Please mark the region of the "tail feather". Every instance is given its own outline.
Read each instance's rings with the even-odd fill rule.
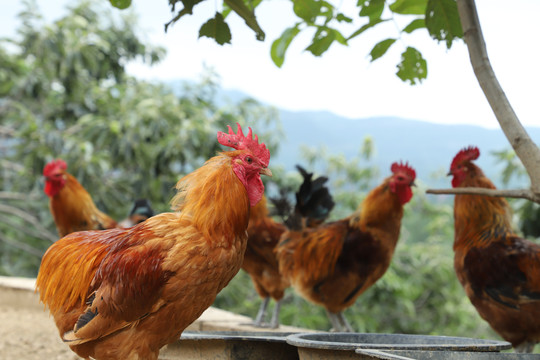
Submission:
[[[132,208],[130,211],[129,216],[136,215],[143,215],[149,218],[153,216],[154,216],[154,212],[148,199],[137,199],[134,203]]]
[[[323,176],[312,180],[314,173],[308,173],[302,166],[297,165],[298,172],[305,178],[296,195],[296,205],[293,212],[285,222],[285,225],[292,230],[300,230],[305,227],[314,227],[324,222],[329,215],[335,204],[329,191],[325,184],[329,179]]]
[[[278,191],[280,193],[278,197],[268,197],[273,206],[271,213],[271,215],[279,216],[282,220],[283,223],[285,223],[287,218],[291,215],[293,207],[289,199],[289,194],[292,190],[289,188],[282,188]]]

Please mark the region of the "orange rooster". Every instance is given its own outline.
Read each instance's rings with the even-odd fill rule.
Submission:
[[[263,300],[253,324],[257,327],[264,327],[263,322],[270,299],[275,299],[275,308],[269,325],[270,329],[279,327],[279,315],[281,302],[285,289],[290,286],[289,282],[280,274],[275,252],[275,248],[281,236],[287,230],[284,225],[273,220],[269,215],[265,196],[251,211],[248,229],[248,243],[242,267],[250,276],[257,292]],[[304,179],[303,183],[296,195],[297,199],[295,210],[291,217],[298,217],[311,226],[318,224],[325,220],[334,205],[328,190],[323,184],[328,180],[324,176],[312,181],[312,175],[298,165],[297,167]],[[278,199],[272,199],[281,215],[288,215],[290,206],[286,203],[277,204]]]
[[[300,230],[290,230],[283,234],[277,248],[277,256],[281,273],[288,278],[297,292],[306,299],[325,308],[334,330],[352,332],[352,328],[343,315],[343,311],[354,303],[356,298],[383,276],[389,266],[399,237],[403,207],[412,197],[412,188],[416,175],[414,170],[408,164],[394,163],[391,167],[392,175],[387,178],[377,187],[369,193],[357,211],[350,216],[341,220],[324,224],[316,228],[303,228],[299,226]]]
[[[43,257],[36,284],[42,302],[46,304],[53,316],[61,337],[79,356],[98,360],[119,359],[156,360],[161,347],[178,339],[183,330],[201,315],[213,302],[218,293],[240,269],[247,242],[247,230],[250,208],[261,199],[264,189],[260,174],[271,175],[268,165],[270,154],[265,145],[252,136],[251,128],[245,137],[239,125],[236,135],[229,126],[229,133],[218,132],[219,143],[237,150],[221,153],[207,161],[203,166],[184,177],[177,184],[178,193],[171,202],[175,212],[158,214],[130,228],[72,233],[52,245]]]
[[[482,318],[488,322],[495,331],[512,344],[517,352],[532,352],[536,343],[540,342],[540,246],[521,238],[513,232],[511,222],[511,209],[504,198],[475,195],[456,195],[454,208],[455,230],[454,250],[455,254],[454,264],[456,273],[468,296]],[[449,175],[453,176],[452,187],[478,187],[495,189],[494,185],[472,161],[480,156],[479,148],[469,147],[461,150],[452,161]]]
[[[99,210],[94,203],[90,195],[80,183],[72,175],[67,172],[67,166],[65,161],[58,159],[50,162],[44,167],[43,174],[45,178],[45,185],[44,192],[50,198],[49,203],[50,210],[55,222],[59,236],[63,237],[70,233],[85,230],[93,230],[108,229],[117,227],[117,223],[107,215]]]

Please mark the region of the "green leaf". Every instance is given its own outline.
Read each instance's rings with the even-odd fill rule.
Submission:
[[[390,10],[395,13],[407,15],[425,15],[426,11],[428,0],[398,0],[390,5]]]
[[[225,21],[221,13],[217,12],[214,18],[210,19],[204,24],[201,27],[199,31],[199,38],[204,36],[215,39],[218,44],[222,45],[226,43],[230,43],[231,37],[231,33],[228,25]]]
[[[429,0],[426,13],[425,23],[430,35],[435,39],[441,41],[446,41],[447,48],[450,48],[455,38],[463,38],[463,33],[456,2],[453,0]]]
[[[297,24],[293,27],[287,29],[282,33],[280,37],[273,42],[271,48],[271,57],[276,66],[281,67],[284,61],[285,54],[289,46],[292,41],[300,31]]]
[[[333,42],[336,41],[344,45],[347,45],[347,41],[340,32],[334,29],[326,27],[321,27],[317,32],[311,45],[306,48],[306,50],[311,52],[314,56],[321,56],[325,52],[326,52]]]
[[[110,0],[111,5],[119,9],[124,9],[128,8],[131,4],[131,0]]]
[[[384,9],[385,5],[385,0],[367,0],[362,2],[358,1],[358,6],[361,6],[360,16],[365,16],[369,17],[370,23],[380,19]]]
[[[296,15],[304,20],[307,24],[314,24],[316,17],[321,13],[322,2],[317,0],[294,0],[293,10]]]
[[[426,27],[425,20],[423,19],[415,19],[405,27],[402,31],[407,33],[411,33],[416,30],[421,28],[425,28]]]
[[[373,61],[379,58],[385,54],[389,48],[396,40],[397,39],[393,39],[389,38],[382,41],[381,41],[374,46],[370,53],[371,57],[371,61]]]
[[[248,5],[252,12],[253,12],[262,1],[263,0],[254,0],[252,1],[250,0]],[[228,3],[224,3],[223,8],[222,14],[224,18],[227,18],[228,14],[233,10],[226,4]]]
[[[427,64],[421,53],[414,48],[408,47],[402,54],[402,60],[400,64],[397,65],[398,69],[397,76],[403,81],[409,81],[411,85],[415,85],[417,81],[420,82],[427,77]]]
[[[165,24],[165,32],[167,32],[169,26],[176,22],[177,21],[183,16],[188,14],[192,14],[194,6],[203,1],[204,0],[169,0],[169,4],[171,5],[173,13],[175,11],[175,7],[178,2],[182,2],[182,3],[184,7],[179,11],[175,17]]]
[[[364,25],[348,37],[347,40],[350,40],[355,37],[361,34],[367,30],[371,28],[380,23],[387,21],[388,20],[385,20],[379,19]]]
[[[252,9],[249,9],[246,5],[243,0],[224,0],[225,3],[242,18],[245,22],[256,34],[256,38],[260,41],[264,41],[265,37],[265,33],[264,32],[259,25]]]

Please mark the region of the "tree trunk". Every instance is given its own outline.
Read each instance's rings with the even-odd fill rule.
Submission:
[[[456,0],[464,34],[464,39],[468,48],[470,59],[474,72],[481,87],[505,135],[528,173],[531,183],[531,192],[536,202],[540,204],[540,150],[532,140],[520,122],[512,108],[494,73],[489,60],[474,0]]]

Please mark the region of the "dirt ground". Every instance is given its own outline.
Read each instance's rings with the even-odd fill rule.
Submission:
[[[37,296],[28,291],[14,290],[0,291],[0,360],[42,360],[46,359],[57,360],[73,360],[80,359],[61,341],[53,320],[38,301]]]

